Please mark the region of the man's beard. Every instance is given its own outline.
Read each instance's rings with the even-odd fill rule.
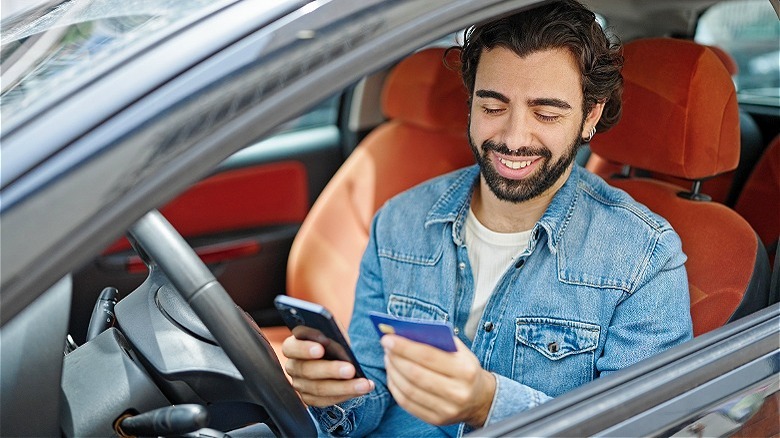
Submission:
[[[576,136],[562,156],[555,162],[551,164],[552,154],[548,148],[539,148],[521,147],[513,151],[504,143],[498,144],[490,140],[483,142],[481,155],[469,132],[469,142],[482,175],[490,189],[498,199],[514,203],[520,203],[538,197],[552,186],[564,174],[576,157],[578,148],[582,142],[580,136]],[[490,155],[491,150],[507,156],[539,156],[542,161],[532,175],[526,178],[519,180],[508,179],[500,175],[494,167]]]

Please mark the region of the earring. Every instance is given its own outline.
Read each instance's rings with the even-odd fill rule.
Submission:
[[[590,130],[589,135],[588,137],[583,139],[583,142],[586,143],[591,141],[591,140],[594,136],[596,132],[596,128],[594,125]]]

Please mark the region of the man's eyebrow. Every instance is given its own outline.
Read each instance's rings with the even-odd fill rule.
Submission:
[[[570,104],[563,100],[555,98],[537,98],[533,99],[529,99],[527,103],[530,106],[549,106],[567,110],[572,108]]]
[[[475,96],[482,98],[492,98],[500,101],[504,103],[509,103],[510,99],[505,95],[499,92],[492,90],[488,90],[480,89],[475,92]]]

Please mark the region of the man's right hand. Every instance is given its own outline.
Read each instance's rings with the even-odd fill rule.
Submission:
[[[364,378],[355,378],[355,367],[348,362],[321,359],[325,354],[323,346],[317,342],[300,340],[291,335],[283,342],[282,349],[283,354],[288,358],[285,368],[286,372],[291,376],[294,388],[298,391],[305,403],[311,406],[322,407],[333,405],[370,392],[375,388],[374,382]]]

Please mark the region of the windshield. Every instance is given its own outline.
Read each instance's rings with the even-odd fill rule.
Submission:
[[[123,58],[120,54],[132,47],[140,47],[156,38],[165,31],[169,31],[193,17],[221,7],[232,0],[73,0],[67,1],[39,2],[40,6],[30,9],[23,13],[3,18],[0,28],[1,41],[0,64],[2,68],[0,103],[1,117],[6,121],[12,120],[30,106],[44,102],[111,66],[113,62]]]

